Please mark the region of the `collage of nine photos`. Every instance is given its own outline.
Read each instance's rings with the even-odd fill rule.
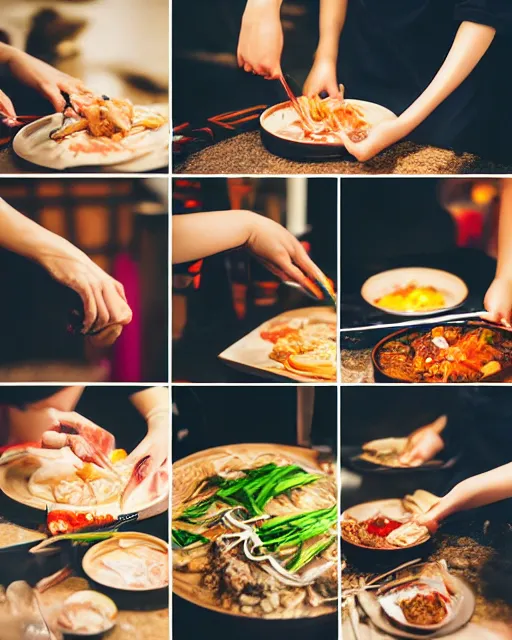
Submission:
[[[0,0],[0,640],[181,640],[209,635],[248,639],[349,640],[512,640],[512,272],[512,131],[506,106],[512,94],[506,75],[512,55],[512,4],[507,0]]]

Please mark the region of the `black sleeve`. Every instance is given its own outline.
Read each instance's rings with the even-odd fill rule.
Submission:
[[[455,6],[454,16],[457,21],[469,21],[495,28],[498,33],[512,33],[512,2],[509,0],[459,0]]]

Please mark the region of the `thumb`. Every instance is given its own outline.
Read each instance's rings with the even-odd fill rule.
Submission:
[[[54,84],[45,84],[41,86],[40,91],[52,104],[57,112],[63,112],[66,106],[66,102],[59,88]]]
[[[342,98],[342,97],[339,86],[337,83],[336,79],[332,79],[326,83],[326,85],[325,89],[330,97],[333,98]]]
[[[0,110],[1,114],[7,116],[7,119],[11,120],[13,119],[17,119],[17,115],[13,104],[11,100],[4,92],[0,90]]]

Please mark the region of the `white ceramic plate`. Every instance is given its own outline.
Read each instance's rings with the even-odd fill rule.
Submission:
[[[29,479],[33,472],[37,469],[37,465],[27,459],[22,458],[0,467],[0,491],[12,500],[31,508],[44,511],[49,507],[56,507],[63,510],[69,510],[75,512],[88,512],[97,515],[109,514],[115,518],[122,514],[119,498],[96,505],[86,506],[79,506],[64,504],[50,503],[31,494],[28,488]],[[162,513],[168,509],[168,491],[163,495],[159,496],[150,502],[137,504],[130,508],[130,512],[137,512],[140,520]]]
[[[423,316],[437,314],[442,311],[453,309],[461,305],[467,297],[468,291],[466,284],[458,276],[442,270],[419,267],[407,267],[384,271],[369,278],[362,286],[361,295],[366,302],[372,306],[385,312],[401,316]],[[412,283],[420,287],[425,286],[434,287],[443,294],[445,301],[444,306],[428,311],[398,311],[379,306],[374,302],[383,296],[406,286]]]
[[[297,114],[290,102],[283,102],[267,109],[260,115],[260,123],[263,128],[271,134],[279,138],[307,145],[330,144],[336,146],[343,147],[343,143],[337,138],[331,142],[323,142],[307,139],[297,139],[297,135],[301,135],[302,131]],[[383,121],[395,119],[397,116],[390,110],[380,105],[370,102],[352,99],[347,99],[346,102],[358,106],[363,110],[365,118],[369,125],[373,126]]]
[[[166,124],[156,130],[148,130],[126,138],[117,144],[117,148],[103,152],[76,152],[71,149],[78,142],[86,143],[96,140],[84,132],[78,132],[58,142],[51,139],[49,134],[62,125],[62,114],[57,113],[42,118],[24,127],[18,132],[13,141],[13,149],[16,154],[25,160],[34,164],[57,170],[83,166],[108,166],[111,170],[132,172],[153,170],[167,165],[168,157],[169,132]],[[165,115],[166,105],[154,105],[154,109]]]

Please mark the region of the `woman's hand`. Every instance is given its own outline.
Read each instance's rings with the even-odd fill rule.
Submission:
[[[280,62],[283,48],[283,32],[280,17],[280,8],[281,2],[277,0],[248,0],[242,20],[237,52],[238,65],[248,72],[252,72],[270,79],[276,79],[282,75]]]
[[[512,315],[512,281],[506,278],[500,277],[496,277],[489,288],[484,299],[484,306],[487,312],[481,315],[482,319],[496,323],[501,323],[511,329]]]
[[[341,97],[341,94],[337,79],[336,63],[333,59],[317,57],[304,84],[303,90],[303,94],[309,97],[319,94],[324,91],[328,93],[329,96],[334,98]]]
[[[62,112],[66,106],[66,102],[60,91],[71,93],[82,92],[86,90],[82,82],[58,70],[46,63],[14,47],[10,47],[4,59],[7,63],[12,74],[22,83],[36,90],[51,102],[57,112]]]
[[[418,525],[426,526],[431,534],[435,534],[437,531],[443,518],[442,517],[442,505],[441,507],[442,500],[436,505],[435,505],[428,510],[427,513],[416,516],[414,520]]]
[[[37,262],[58,282],[74,290],[82,299],[84,310],[84,318],[82,330],[84,334],[91,331],[98,332],[108,326],[130,324],[132,317],[132,312],[127,302],[123,286],[94,263],[87,255],[63,238],[54,234],[49,234],[32,258]]]
[[[360,141],[352,141],[346,133],[342,132],[342,138],[347,151],[359,161],[364,162],[371,159],[383,150],[400,140],[407,134],[402,128],[401,124],[398,119],[384,121],[370,128],[366,137]]]
[[[0,89],[0,117],[3,123],[9,126],[17,126],[17,115],[13,104],[9,97],[2,91]]]
[[[322,279],[323,275],[321,271],[311,259],[302,245],[293,235],[282,226],[260,215],[252,214],[250,221],[250,234],[246,246],[270,271],[285,281],[292,280],[308,290],[312,291],[310,280]]]
[[[405,450],[400,459],[401,463],[412,467],[419,466],[433,459],[445,447],[444,442],[440,434],[444,429],[447,423],[446,416],[442,416],[434,422],[418,429],[409,436]]]

